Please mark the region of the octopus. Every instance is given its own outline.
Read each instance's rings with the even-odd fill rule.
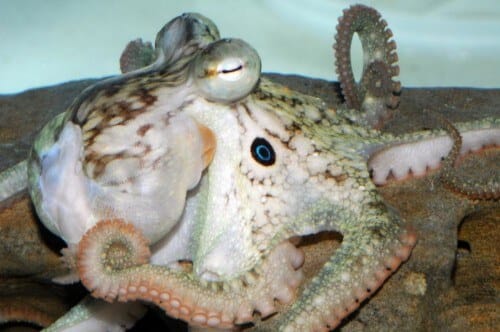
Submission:
[[[452,124],[445,119],[437,119],[443,128],[396,136],[377,130],[397,106],[401,85],[394,79],[399,73],[395,43],[385,21],[376,10],[358,4],[346,10],[338,23],[335,49],[337,70],[345,103],[333,110],[321,99],[291,90],[261,75],[259,53],[241,39],[220,38],[216,25],[200,14],[184,14],[167,23],[157,35],[153,57],[151,47],[137,42],[126,49],[145,57],[135,61],[122,56],[123,75],[99,82],[85,90],[66,111],[49,122],[37,136],[28,160],[2,174],[2,184],[8,181],[13,192],[26,185],[42,224],[67,243],[62,256],[69,272],[54,280],[61,283],[81,281],[91,294],[47,330],[127,328],[145,313],[141,302],[160,307],[167,315],[184,320],[193,327],[224,329],[252,328],[252,324],[276,314],[280,304],[288,308],[271,319],[272,323],[256,330],[309,331],[334,329],[366,300],[408,259],[417,240],[416,232],[384,201],[376,187],[422,175],[441,166],[442,180],[456,192],[477,199],[498,199],[500,191],[496,182],[480,187],[453,177],[453,166],[462,154],[500,145],[500,120],[496,118]],[[342,235],[341,245],[306,285],[303,274],[304,254],[296,244],[304,236],[334,231]],[[353,77],[349,47],[355,34],[359,35],[365,55],[363,73],[358,84]]]

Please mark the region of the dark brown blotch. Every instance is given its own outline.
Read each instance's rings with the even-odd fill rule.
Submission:
[[[333,175],[329,172],[327,170],[325,178],[327,179],[330,178],[334,179],[335,182],[339,185],[343,185],[348,178],[349,178],[347,174],[343,173],[337,175]]]
[[[142,137],[144,137],[149,130],[153,128],[153,124],[144,124],[137,130],[137,134]]]
[[[141,87],[131,92],[130,95],[132,97],[138,97],[140,101],[144,103],[147,106],[149,106],[156,102],[157,98],[155,95],[151,94],[149,90],[143,87]]]
[[[122,83],[116,83],[105,87],[103,92],[104,96],[110,98],[117,94],[122,89],[123,85]]]

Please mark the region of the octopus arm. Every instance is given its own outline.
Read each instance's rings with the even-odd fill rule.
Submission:
[[[368,164],[374,183],[378,185],[383,185],[392,180],[403,180],[409,177],[414,176],[418,177],[426,175],[430,171],[439,168],[452,150],[454,140],[452,136],[448,136],[443,131],[440,136],[431,136],[423,134],[415,136],[422,136],[422,140],[397,143],[392,146],[382,149],[374,153],[368,160]],[[476,129],[464,131],[460,131],[460,135],[462,142],[458,155],[462,156],[472,152],[477,152],[487,147],[496,147],[500,146],[500,128],[490,127],[488,128]]]
[[[0,173],[0,203],[27,188],[27,162],[28,161],[24,160]]]
[[[361,110],[361,122],[372,127],[379,127],[383,121],[390,117],[389,109],[395,109],[399,103],[401,84],[393,78],[399,75],[398,57],[396,51],[396,44],[391,30],[387,27],[387,23],[375,9],[362,5],[354,5],[344,11],[338,22],[334,48],[337,74],[346,106],[351,109]],[[359,84],[355,80],[351,60],[351,44],[355,34],[359,36],[363,49],[363,71]]]
[[[109,304],[99,299],[95,299],[90,297],[86,297],[68,312],[43,331],[47,332],[78,331],[107,331],[118,332],[125,331],[133,326],[146,312],[146,307],[138,302],[130,303],[119,303]]]
[[[42,309],[27,302],[25,298],[19,296],[18,299],[14,300],[8,298],[5,303],[0,303],[0,325],[11,323],[17,323],[21,322],[36,325],[42,327],[50,325],[55,319],[52,313],[49,313]]]
[[[347,211],[341,212],[340,207],[336,207],[332,217],[335,221],[335,228],[339,229],[343,236],[342,244],[307,285],[296,302],[273,323],[273,330],[286,331],[321,331],[334,329],[345,317],[358,308],[361,303],[378,289],[384,282],[398,267],[401,263],[407,260],[416,241],[416,235],[411,229],[402,225],[398,217],[391,213],[378,197],[375,190],[364,191],[364,196],[360,205],[363,209],[357,214],[352,214]]]
[[[266,259],[262,266],[246,274],[239,279],[228,282],[211,282],[200,280],[188,271],[174,270],[164,266],[149,264],[149,249],[146,238],[132,225],[118,220],[100,221],[84,235],[79,245],[78,256],[78,271],[83,284],[89,289],[94,297],[102,298],[110,302],[117,300],[123,302],[139,300],[153,303],[161,308],[170,316],[184,320],[191,325],[206,327],[231,328],[237,324],[252,321],[255,310],[265,317],[275,312],[275,299],[286,304],[294,299],[294,291],[302,280],[302,272],[298,269],[303,261],[302,253],[288,242],[281,243]]]

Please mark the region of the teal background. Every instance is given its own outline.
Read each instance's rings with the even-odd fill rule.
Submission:
[[[337,19],[345,8],[354,3],[363,3],[377,8],[388,22],[397,42],[401,69],[400,79],[404,86],[457,86],[500,87],[500,0],[382,0],[360,1],[322,0],[181,0],[145,0],[141,1],[123,0],[45,0],[0,0],[0,93],[12,93],[35,87],[55,84],[69,80],[110,75],[119,73],[118,58],[128,41],[140,37],[146,40],[154,40],[155,34],[167,21],[183,12],[196,11],[208,16],[218,25],[222,36],[242,38],[255,47],[261,56],[265,72],[292,73],[331,80],[336,79],[331,48]],[[353,51],[356,63],[361,63],[360,47],[356,41]]]

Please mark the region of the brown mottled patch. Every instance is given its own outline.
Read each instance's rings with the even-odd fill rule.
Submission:
[[[332,175],[328,172],[325,173],[325,178],[333,178],[336,182],[337,184],[342,185],[349,177],[347,174],[343,173],[339,175]]]
[[[97,152],[93,151],[86,150],[85,153],[85,161],[86,163],[90,163],[95,162],[98,158]]]
[[[272,96],[269,92],[268,92],[264,90],[259,86],[260,87],[257,87],[253,94],[257,99],[262,100],[266,100],[273,97]]]
[[[218,73],[216,69],[214,68],[206,68],[204,71],[204,75],[199,78],[209,77],[213,77],[217,75]]]
[[[153,161],[151,165],[153,170],[158,169],[158,167],[161,165],[162,159],[161,155],[160,157],[158,157]]]
[[[92,170],[92,174],[86,174],[90,177],[95,179],[101,176],[104,172],[104,170],[106,166],[107,165],[100,160],[94,160],[90,162],[88,162],[95,165],[93,169]]]
[[[125,112],[129,110],[131,105],[131,103],[123,100],[121,101],[119,101],[115,104],[117,107],[121,112]]]
[[[94,152],[90,152],[92,153],[87,154],[85,158],[85,162],[88,164],[93,164],[94,166],[93,171],[92,169],[92,174],[86,174],[89,176],[95,179],[99,178],[103,174],[108,163],[112,161],[113,160],[121,158],[120,154],[105,155],[101,156]],[[88,166],[86,169],[89,170]]]
[[[142,137],[144,137],[148,130],[149,131],[152,127],[153,129],[153,124],[144,124],[137,130],[137,134]]]
[[[144,144],[144,143],[140,141],[136,141],[134,144],[134,147],[138,148],[142,148],[142,150],[141,154],[134,154],[135,157],[139,156],[139,158],[140,158],[149,153],[152,151],[152,146],[149,144]]]
[[[142,97],[144,98],[140,99],[147,105],[152,105],[155,101],[156,103],[157,98],[156,96],[149,94],[146,95]]]
[[[135,109],[133,108],[131,103],[123,100],[112,105],[109,109],[105,110],[105,115],[107,116],[106,123],[109,123],[113,117],[119,116],[124,119],[121,124],[125,124],[129,121],[135,118],[146,111],[147,111],[147,107],[143,107]]]
[[[149,90],[143,87],[131,91],[130,96],[133,97],[135,96],[138,97],[140,101],[144,103],[145,105],[149,106],[156,102],[157,98],[155,95],[151,94]]]
[[[84,147],[87,147],[93,145],[95,141],[95,138],[98,136],[99,132],[99,131],[95,129],[91,129],[93,130],[88,131],[88,135],[84,138],[83,143]]]

